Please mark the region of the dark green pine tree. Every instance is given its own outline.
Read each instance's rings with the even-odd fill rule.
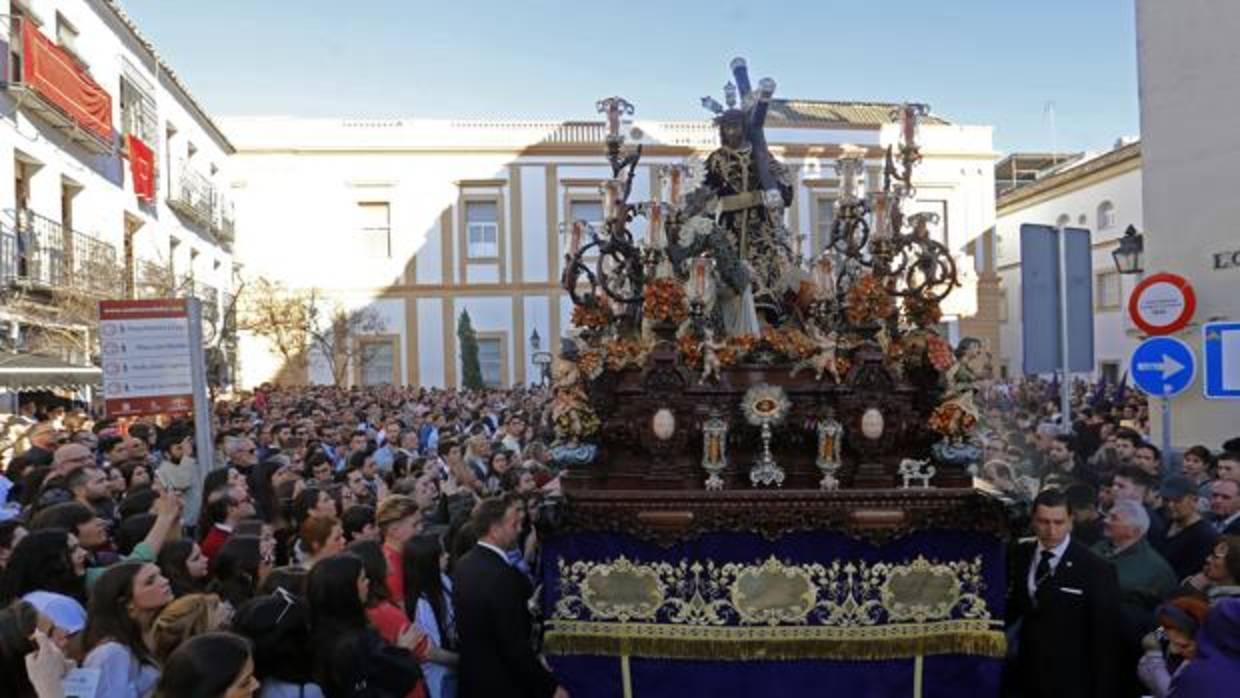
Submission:
[[[467,311],[463,310],[458,319],[457,337],[459,342],[462,367],[462,384],[464,388],[471,390],[480,390],[484,388],[480,364],[477,338]]]

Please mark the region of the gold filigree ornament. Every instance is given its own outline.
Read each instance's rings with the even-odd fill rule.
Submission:
[[[883,605],[891,620],[899,622],[906,621],[923,622],[948,618],[952,610],[961,600],[961,585],[956,572],[948,565],[932,563],[920,556],[910,564],[891,569],[881,590]]]
[[[742,621],[747,624],[767,624],[772,626],[784,623],[803,624],[816,603],[817,593],[809,572],[803,567],[785,565],[772,556],[759,566],[744,566],[736,573],[731,588],[731,601]],[[725,574],[731,571],[725,566]]]
[[[624,622],[631,620],[652,620],[665,600],[657,568],[644,565],[635,565],[623,556],[610,564],[598,565],[588,572],[581,584],[581,600],[596,618],[614,619]]]
[[[631,655],[653,657],[726,660],[765,659],[889,659],[944,654],[1002,657],[1007,649],[1001,619],[993,619],[985,600],[982,558],[939,562],[921,556],[905,562],[872,562],[834,559],[831,563],[795,564],[772,557],[749,564],[682,559],[678,562],[640,562],[621,557],[601,562],[557,560],[559,598],[547,622],[546,649],[551,654]]]

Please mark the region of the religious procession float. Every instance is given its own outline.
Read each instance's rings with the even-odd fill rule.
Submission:
[[[597,103],[608,124],[605,146],[613,177],[603,183],[604,222],[568,222],[562,286],[573,302],[572,331],[563,339],[554,372],[555,457],[564,468],[564,499],[545,535],[541,593],[546,653],[573,696],[817,695],[912,696],[997,694],[1003,635],[1005,517],[1001,505],[970,487],[977,458],[975,392],[982,368],[980,343],[967,338],[954,348],[939,334],[940,304],[958,282],[952,253],[928,233],[935,214],[905,215],[918,162],[917,125],[927,106],[904,103],[893,114],[902,138],[886,149],[880,189],[860,194],[866,150],[844,146],[835,165],[841,189],[826,249],[808,260],[784,220],[795,190],[789,172],[767,146],[763,125],[776,84],[767,78],[752,87],[744,59],[734,59],[724,104],[705,97],[719,131],[719,147],[697,165],[663,165],[652,201],[633,200],[641,147],[627,145],[621,124],[634,107],[617,96]]]

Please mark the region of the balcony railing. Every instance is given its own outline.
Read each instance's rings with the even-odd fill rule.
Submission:
[[[172,192],[167,205],[204,228],[209,228],[224,244],[231,244],[234,238],[235,226],[234,208],[232,203],[208,178],[184,160],[180,160],[174,172]]]
[[[62,227],[60,223],[27,210],[7,210],[0,222],[0,283],[36,291],[73,291],[100,296],[116,293],[119,276],[116,247],[90,235]]]
[[[94,80],[78,59],[50,40],[33,24],[14,18],[10,20],[9,48],[7,70],[0,78],[17,102],[17,106],[35,113],[89,151],[97,154],[112,153],[116,143],[112,122],[112,96]]]

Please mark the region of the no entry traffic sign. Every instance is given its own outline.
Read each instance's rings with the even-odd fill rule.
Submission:
[[[1179,275],[1168,273],[1157,273],[1143,280],[1135,287],[1130,296],[1128,310],[1134,324],[1149,335],[1167,335],[1181,330],[1191,321],[1196,305],[1195,293],[1190,283]]]

